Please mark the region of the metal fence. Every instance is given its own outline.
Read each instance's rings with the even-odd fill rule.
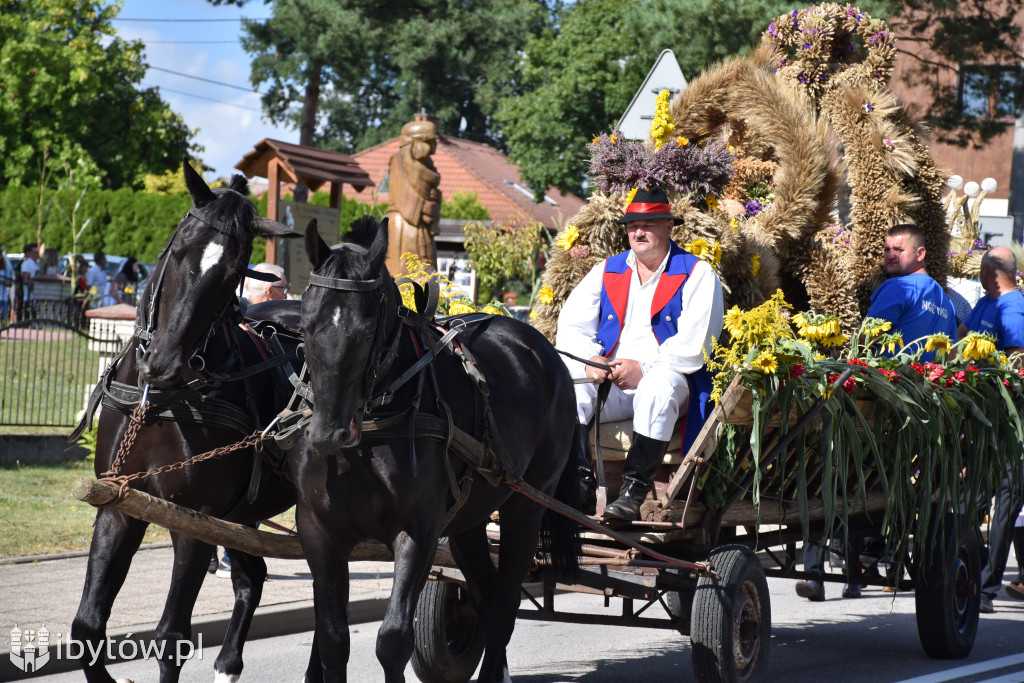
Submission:
[[[37,306],[23,311],[23,319],[0,327],[0,426],[41,426],[74,427],[90,393],[99,376],[101,357],[108,358],[119,349],[123,341],[116,336],[113,321],[94,321],[91,330],[92,336],[82,329],[82,321],[73,302],[37,302]]]

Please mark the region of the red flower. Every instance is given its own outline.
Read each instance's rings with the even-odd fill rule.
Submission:
[[[798,363],[793,366],[790,370],[789,374],[790,378],[795,378],[800,376],[804,374],[805,368],[803,365]]]
[[[945,386],[948,387],[954,384],[955,382],[956,381],[952,378],[947,378],[945,382]]]
[[[913,362],[915,363],[911,363],[911,368],[923,375],[925,374],[926,370],[925,366],[918,362]]]
[[[1005,387],[1010,387],[1010,382],[1006,379],[1004,378],[1002,381]]]
[[[962,382],[966,380],[966,371],[959,371],[953,374],[953,378],[958,382]]]
[[[857,365],[865,367],[869,367],[867,363],[861,359],[857,358],[852,358],[848,360],[848,365]]]
[[[830,384],[834,383],[838,378],[838,374],[830,374],[827,379],[827,382]]]
[[[897,372],[883,368],[880,368],[881,373],[886,377],[889,382],[893,383],[897,382],[900,376]]]
[[[855,378],[851,376],[844,382],[843,387],[847,394],[853,394],[856,388],[856,383]]]
[[[967,367],[965,370],[969,372],[980,373],[980,370],[976,367],[972,365]]]

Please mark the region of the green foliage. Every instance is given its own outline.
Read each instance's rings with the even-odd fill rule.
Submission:
[[[108,187],[141,186],[144,174],[176,167],[189,150],[192,133],[160,97],[156,88],[138,88],[145,74],[142,41],[126,41],[117,37],[110,20],[121,10],[119,4],[78,0],[5,0],[0,16],[0,161],[0,185],[18,182],[35,183],[45,151],[56,168],[67,161],[83,184]]]
[[[496,140],[489,120],[499,99],[509,93],[515,55],[543,19],[543,6],[534,0],[481,0],[471,3],[454,3],[447,0],[404,0],[386,3],[366,3],[359,0],[275,0],[268,22],[246,22],[243,46],[253,57],[251,81],[265,92],[264,109],[271,121],[299,126],[305,90],[314,69],[321,79],[319,105],[314,143],[342,151],[356,151],[393,137],[421,108],[438,117],[442,134],[471,138]]]
[[[144,262],[153,263],[191,203],[189,195],[157,195],[123,188],[118,190],[88,190],[75,213],[79,230],[86,220],[91,220],[88,229],[81,233],[78,250],[82,252],[94,252],[101,249],[111,254],[135,257]],[[37,203],[36,189],[12,184],[0,190],[0,244],[20,251],[22,244],[36,240],[34,228],[22,215],[22,210],[35,214]],[[41,239],[49,247],[65,252],[72,248],[72,238],[66,216],[61,211],[50,211],[43,226]],[[66,190],[62,190],[56,201],[67,206],[69,199]],[[44,204],[48,203],[58,192],[50,190],[43,195]],[[73,201],[77,202],[80,195],[77,189]]]
[[[452,196],[451,201],[442,198],[441,217],[462,220],[490,220],[489,212],[480,201],[477,192],[465,192],[455,191]]]
[[[487,303],[499,298],[510,281],[519,281],[532,283],[538,251],[543,245],[542,224],[534,223],[523,226],[495,224],[488,228],[481,223],[471,223],[464,226],[466,252],[471,265],[477,274],[479,288],[477,298],[478,303]]]
[[[156,194],[187,194],[187,189],[181,167],[180,165],[157,174],[151,173],[144,176],[144,191]],[[201,176],[203,173],[203,165],[200,159],[190,159],[189,163]],[[209,187],[216,188],[223,185],[223,181],[217,180],[208,183]]]

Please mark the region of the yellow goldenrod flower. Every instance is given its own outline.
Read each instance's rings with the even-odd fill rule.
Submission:
[[[400,287],[401,296],[403,305],[410,310],[417,311],[415,303],[415,299],[413,289],[411,286],[404,286]]]
[[[669,102],[671,94],[667,89],[662,89],[656,97],[656,106],[654,118],[651,125],[650,130],[652,138],[655,144],[655,149],[660,149],[668,139],[675,126],[669,112]]]
[[[751,277],[757,277],[760,267],[760,253],[755,253],[752,258],[752,263],[750,273]]]
[[[529,319],[533,320],[537,317],[538,313],[536,309],[531,309],[529,316]]]
[[[552,303],[554,295],[552,288],[548,285],[544,285],[539,289],[537,296],[538,301],[543,304],[548,304]]]
[[[773,353],[764,350],[752,363],[757,368],[764,374],[774,374],[778,368],[778,363]]]
[[[476,312],[476,308],[472,305],[464,301],[455,301],[450,304],[448,308],[448,315],[462,315]]]
[[[558,235],[555,241],[556,245],[567,252],[579,237],[579,231],[578,227],[572,224],[566,226],[565,230]]]
[[[613,144],[617,142],[618,138],[618,136],[614,134],[612,134],[609,139],[611,144]]]
[[[677,136],[676,139],[677,144],[681,147],[689,144],[689,140],[686,137],[682,136]]]
[[[944,355],[948,355],[951,349],[952,342],[948,336],[944,334],[939,333],[929,336],[926,342],[925,350],[929,352],[934,351]]]

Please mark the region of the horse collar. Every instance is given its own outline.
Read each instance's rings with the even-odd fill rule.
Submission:
[[[383,280],[379,276],[373,279],[357,280],[333,278],[310,273],[309,280],[310,286],[316,286],[324,288],[342,291],[360,291],[367,292],[377,290],[381,285]]]

